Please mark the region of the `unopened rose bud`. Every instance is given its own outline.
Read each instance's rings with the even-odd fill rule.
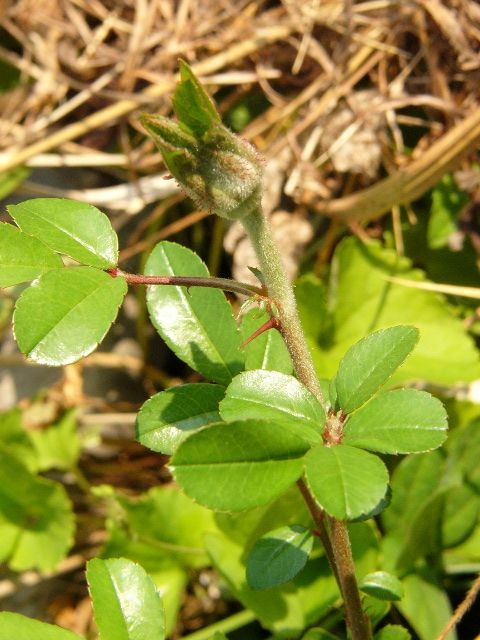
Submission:
[[[170,172],[198,206],[205,208],[227,219],[241,219],[260,209],[262,190],[262,168],[253,147],[241,140],[223,126],[212,102],[189,67],[181,62],[181,81],[177,87],[173,101],[178,123],[164,117],[146,114],[140,120],[158,147]]]

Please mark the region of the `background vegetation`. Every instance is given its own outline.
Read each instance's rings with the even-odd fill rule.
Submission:
[[[214,96],[226,123],[256,145],[265,158],[265,203],[296,288],[302,318],[319,376],[330,379],[347,347],[371,331],[396,324],[412,324],[420,329],[420,344],[392,381],[428,389],[447,403],[451,434],[441,451],[405,457],[393,470],[393,502],[377,523],[352,525],[356,563],[363,574],[381,567],[386,544],[395,546],[403,559],[405,599],[384,614],[393,622],[405,620],[420,640],[454,636],[440,633],[480,571],[480,478],[477,462],[480,451],[478,274],[480,173],[476,155],[480,133],[478,74],[480,58],[480,10],[473,0],[274,2],[163,0],[43,1],[2,2],[0,57],[0,193],[5,205],[36,196],[67,197],[93,204],[107,212],[121,239],[120,268],[141,273],[152,248],[159,240],[171,239],[199,252],[212,274],[257,282],[246,266],[256,266],[241,229],[194,207],[165,175],[164,165],[137,121],[141,111],[171,114],[170,97],[180,56],[189,62]],[[167,459],[135,443],[134,422],[139,406],[157,391],[201,379],[172,355],[150,327],[142,288],[130,291],[118,322],[99,351],[75,364],[53,369],[30,364],[18,354],[11,333],[11,312],[21,286],[0,292],[0,409],[0,508],[1,608],[60,624],[81,634],[93,633],[91,610],[84,579],[84,561],[95,556],[131,558],[141,563],[164,593],[168,628],[175,639],[224,619],[232,637],[262,638],[317,623],[336,631],[338,594],[326,567],[313,587],[304,576],[293,586],[253,593],[245,585],[241,549],[288,514],[305,519],[301,504],[288,493],[273,512],[261,508],[243,517],[215,516],[176,491],[165,465]],[[43,504],[41,532],[11,519],[6,488],[13,477],[19,482],[25,506]],[[458,628],[458,638],[468,640],[480,633],[474,608]],[[278,371],[289,367],[280,344],[268,338]],[[2,205],[1,221],[11,221]],[[230,297],[237,313],[242,302]],[[247,358],[259,357],[252,345]],[[250,311],[252,327],[260,320]]]

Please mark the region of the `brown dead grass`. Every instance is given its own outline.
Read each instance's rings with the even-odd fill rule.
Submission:
[[[132,144],[127,125],[137,128],[136,113],[144,109],[168,113],[178,57],[185,58],[208,83],[212,92],[226,84],[232,88],[223,108],[258,85],[272,106],[243,131],[270,158],[282,158],[283,188],[298,204],[341,219],[377,217],[398,204],[407,203],[429,188],[446,171],[460,167],[462,159],[479,145],[480,129],[478,82],[480,78],[480,9],[476,0],[364,0],[315,0],[271,2],[238,0],[19,0],[4,3],[2,26],[18,44],[18,53],[0,46],[0,57],[21,70],[22,83],[0,97],[0,171],[25,163],[40,166],[65,163],[125,167],[130,178],[141,172],[158,172],[162,167],[150,144],[140,133]],[[407,154],[403,124],[420,133],[413,152]],[[445,161],[442,139],[457,128],[454,153]],[[419,162],[428,151],[428,176],[418,184]]]

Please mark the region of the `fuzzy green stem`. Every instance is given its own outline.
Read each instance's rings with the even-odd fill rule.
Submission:
[[[315,370],[298,314],[293,288],[284,269],[278,248],[272,236],[270,225],[261,211],[257,211],[241,220],[251,241],[257,256],[269,296],[277,306],[281,332],[288,348],[298,378],[317,398],[325,409],[326,405]],[[372,634],[368,621],[362,609],[360,595],[355,575],[348,532],[345,524],[333,518],[328,518],[329,532],[316,511],[316,503],[301,480],[299,487],[315,522],[320,525],[320,530],[326,551],[343,597],[346,614],[346,620],[353,640],[371,640]]]
[[[296,372],[299,379],[317,398],[325,408],[325,400],[318,380],[299,317],[293,289],[284,268],[278,248],[273,238],[269,223],[261,211],[256,211],[241,221],[250,239],[260,264],[260,268],[270,297],[277,306],[281,323],[281,331],[289,351]]]

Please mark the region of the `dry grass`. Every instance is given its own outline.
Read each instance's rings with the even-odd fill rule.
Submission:
[[[139,173],[148,174],[142,193],[150,183],[148,175],[161,171],[160,160],[142,134],[132,137],[130,126],[138,130],[136,112],[147,109],[167,113],[179,56],[187,59],[209,84],[212,91],[227,84],[232,88],[220,106],[225,109],[257,85],[272,105],[243,131],[270,158],[281,158],[284,191],[300,205],[344,219],[379,216],[400,203],[407,203],[429,188],[444,171],[460,167],[462,158],[476,147],[480,139],[478,81],[480,77],[480,9],[476,0],[363,0],[315,0],[272,2],[237,0],[14,0],[5,3],[1,24],[18,45],[18,53],[0,46],[0,57],[20,69],[22,84],[0,96],[0,171],[25,163],[37,166],[74,165],[125,168],[123,190],[117,194],[121,204],[127,187]],[[442,139],[457,128],[455,150],[445,162]],[[165,194],[153,187],[131,208],[134,213],[144,204]],[[405,125],[418,134],[413,152],[406,154]],[[428,151],[428,176],[419,182],[416,164]]]

